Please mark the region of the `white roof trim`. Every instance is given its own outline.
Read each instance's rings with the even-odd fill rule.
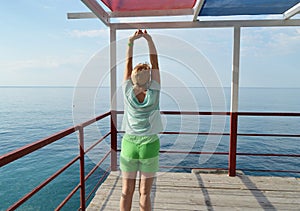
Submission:
[[[197,21],[198,16],[200,11],[202,8],[204,4],[205,0],[197,0],[197,2],[196,6],[194,10],[194,14],[193,21]]]
[[[300,12],[300,3],[297,4],[285,12],[283,14],[285,20],[289,19],[290,18]]]
[[[80,0],[99,18],[104,24],[106,24],[108,27],[109,23],[109,16],[107,12],[102,8],[96,0]]]
[[[147,22],[125,23],[111,23],[109,27],[116,29],[135,29],[139,28],[156,29],[160,29],[183,28],[216,28],[239,27],[269,27],[292,26],[300,26],[300,19],[283,20],[282,19],[278,20],[238,20],[216,21],[198,21],[194,22],[190,21],[190,22],[185,21],[177,22]]]

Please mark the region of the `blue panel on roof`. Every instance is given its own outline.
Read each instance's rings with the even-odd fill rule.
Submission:
[[[274,14],[281,14],[298,3],[300,2],[300,0],[206,0],[199,14],[201,16],[219,16],[242,15],[253,15]]]

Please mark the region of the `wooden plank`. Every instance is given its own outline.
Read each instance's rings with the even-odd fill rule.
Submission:
[[[300,204],[300,186],[299,179],[293,178],[269,177],[257,177],[244,175],[240,175],[236,177],[229,177],[225,174],[173,173],[170,172],[166,173],[160,173],[154,182],[151,198],[152,202],[153,210],[233,210],[299,210]],[[98,210],[118,210],[121,193],[121,176],[115,173],[110,175],[97,191],[95,196],[87,210],[91,211]],[[133,199],[132,210],[139,210],[138,184],[136,184],[136,190]]]

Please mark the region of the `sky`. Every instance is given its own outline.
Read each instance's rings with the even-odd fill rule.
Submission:
[[[88,8],[79,0],[17,0],[2,2],[0,9],[0,25],[1,29],[0,40],[0,86],[76,86],[83,71],[94,56],[101,51],[107,50],[109,42],[109,30],[102,22],[96,19],[72,20],[67,19],[67,12],[89,12]],[[300,87],[300,27],[289,27],[287,28],[242,28],[241,35],[240,87]],[[158,48],[158,53],[164,52],[160,59],[162,69],[165,69],[167,73],[172,73],[176,78],[180,78],[191,86],[200,86],[197,82],[192,80],[190,75],[186,73],[188,64],[187,59],[196,55],[188,52],[188,48],[195,48],[201,57],[206,59],[208,66],[202,67],[202,72],[209,71],[205,68],[212,69],[223,87],[231,87],[232,47],[233,29],[221,29],[148,30],[153,36]],[[135,30],[117,32],[117,40],[124,43]],[[169,37],[175,41],[186,42],[187,48],[181,47],[176,48],[171,42],[167,45],[161,41]],[[124,55],[125,47],[118,49],[118,54]],[[121,62],[118,72],[122,72],[123,67]],[[184,55],[188,55],[185,61]]]

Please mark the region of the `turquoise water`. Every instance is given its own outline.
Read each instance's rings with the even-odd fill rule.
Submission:
[[[1,87],[0,92],[0,115],[1,119],[0,132],[0,155],[51,135],[74,125],[74,121],[77,123],[98,115],[109,110],[108,100],[109,96],[109,88],[101,88],[91,100],[93,105],[88,107],[87,111],[77,110],[79,102],[73,101],[75,88],[31,87]],[[0,168],[0,210],[5,210],[11,204],[21,197],[76,156],[78,152],[78,145],[77,134],[75,133],[63,139],[4,167]],[[163,88],[161,99],[161,110],[177,110],[224,111],[229,111],[230,99],[230,89],[224,88],[224,102],[218,94],[220,90],[209,90],[202,88],[191,88],[187,91],[180,88]],[[239,111],[286,112],[300,112],[300,89],[248,88],[240,88]],[[19,210],[53,210],[79,182],[79,166],[77,162],[72,168],[66,171],[23,205]],[[239,133],[282,133],[299,134],[300,122],[300,117],[295,118],[279,117],[239,117]],[[300,148],[299,138],[267,137],[251,137],[241,136],[238,140],[238,152],[265,153],[282,153],[299,154]],[[197,136],[161,135],[161,146],[163,150],[183,150],[194,151],[204,149],[211,151],[223,152],[228,150],[228,136],[220,136],[209,139],[205,136]],[[229,119],[213,119],[207,116],[195,117],[170,116],[164,117],[165,131],[189,131],[198,126],[200,132],[217,131],[229,132]],[[214,167],[227,168],[227,156],[200,157],[191,155],[161,154],[160,165],[194,167]],[[300,163],[299,158],[265,157],[257,157],[239,156],[237,160],[237,168],[243,168],[300,170]],[[108,131],[109,119],[107,118],[102,121],[85,129],[86,148]],[[102,156],[109,147],[109,140],[106,140],[86,156],[86,171],[88,172]],[[110,163],[109,159],[87,182],[89,190],[101,176]],[[79,206],[79,195],[78,192],[62,210],[76,210]],[[251,174],[299,177],[299,174],[256,172],[245,172]],[[122,99],[118,100],[118,109],[122,110]],[[162,170],[179,171],[174,169],[160,169]],[[118,118],[119,128],[122,116]],[[83,96],[81,101],[88,102]],[[194,98],[189,97],[190,92]]]

